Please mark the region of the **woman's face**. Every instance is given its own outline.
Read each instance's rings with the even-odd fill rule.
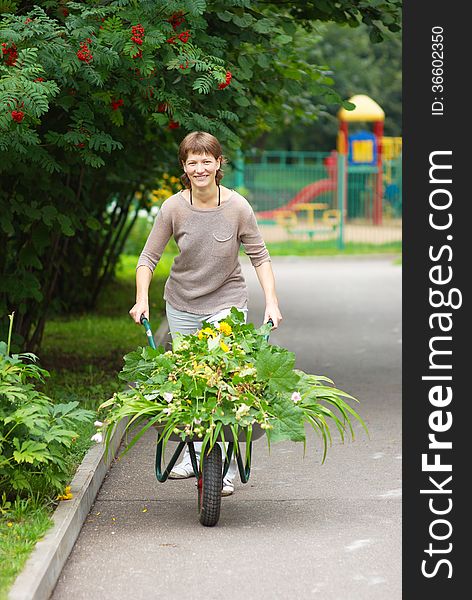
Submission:
[[[215,182],[215,177],[221,163],[220,159],[208,154],[189,154],[183,165],[184,170],[190,180],[192,187],[203,188]]]

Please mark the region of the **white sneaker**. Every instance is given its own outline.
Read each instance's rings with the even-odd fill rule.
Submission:
[[[224,496],[228,496],[233,494],[234,492],[234,482],[228,479],[224,479],[223,481],[223,485],[221,495]]]
[[[185,463],[183,462],[178,465],[174,466],[172,470],[169,475],[169,479],[181,479],[190,478],[195,476],[192,465],[191,463]]]

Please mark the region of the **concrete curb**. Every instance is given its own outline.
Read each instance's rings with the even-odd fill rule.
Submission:
[[[110,445],[111,452],[105,457],[104,444],[98,444],[90,449],[79,466],[71,483],[72,500],[60,501],[52,517],[54,525],[38,543],[9,591],[8,600],[47,600],[52,593],[66,561],[73,547],[102,483],[108,469],[119,447],[126,425],[125,419],[119,424],[112,437]],[[157,345],[164,345],[169,329],[165,317],[154,337]]]

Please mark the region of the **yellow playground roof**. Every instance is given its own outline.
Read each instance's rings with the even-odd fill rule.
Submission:
[[[377,121],[383,121],[385,118],[385,114],[383,110],[373,99],[366,95],[353,95],[348,101],[356,105],[355,109],[351,111],[341,108],[338,112],[338,118],[342,121],[349,122],[368,121],[366,122]]]

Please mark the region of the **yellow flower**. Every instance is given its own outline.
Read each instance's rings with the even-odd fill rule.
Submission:
[[[206,327],[201,330],[203,334],[208,335],[206,336],[216,337],[217,334],[216,333],[213,329],[209,327]]]
[[[221,340],[220,345],[220,346],[224,352],[228,352],[229,351],[229,347],[223,342]]]
[[[203,339],[204,335],[202,330],[199,330],[197,336],[199,340]]]
[[[69,500],[73,498],[73,494],[71,492],[71,486],[66,486],[64,493],[65,494],[58,495],[57,498],[59,500]]]
[[[223,321],[219,323],[219,330],[226,335],[230,335],[232,331],[232,330],[231,326],[227,323]]]
[[[7,527],[12,527],[13,525],[14,524],[10,521],[8,522],[7,523]]]

